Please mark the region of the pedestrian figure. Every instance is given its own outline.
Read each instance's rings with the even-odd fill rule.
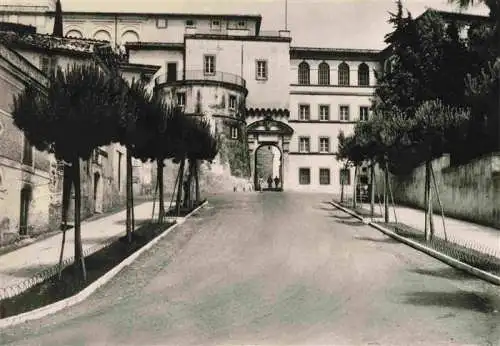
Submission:
[[[269,190],[270,188],[271,190],[272,186],[273,180],[271,176],[269,176],[267,180]]]
[[[280,181],[280,179],[276,176],[274,179],[275,187],[277,190],[278,186],[278,185]]]

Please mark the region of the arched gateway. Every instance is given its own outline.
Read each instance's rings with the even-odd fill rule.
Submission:
[[[258,179],[259,179],[256,169],[256,158],[257,150],[264,146],[273,146],[279,149],[280,155],[279,176],[281,189],[285,188],[287,177],[289,143],[294,131],[287,123],[289,116],[288,110],[263,110],[247,109],[247,127],[248,143],[250,154],[252,173],[252,178],[254,182],[255,190],[259,187]]]

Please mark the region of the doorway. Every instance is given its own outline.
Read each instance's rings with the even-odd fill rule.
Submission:
[[[274,143],[260,145],[255,151],[254,166],[254,182],[256,190],[273,191],[283,191],[283,168],[282,170],[283,160],[282,153],[279,147]]]
[[[20,193],[20,214],[19,231],[20,235],[28,235],[29,210],[32,198],[32,190],[30,185],[24,185]]]
[[[171,62],[167,63],[167,82],[173,82],[177,81],[177,63],[169,63]]]
[[[94,204],[94,212],[98,213],[102,213],[102,184],[100,175],[97,171],[94,174],[94,192],[93,196]]]

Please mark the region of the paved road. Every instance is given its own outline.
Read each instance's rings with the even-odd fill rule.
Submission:
[[[212,197],[209,207],[180,227],[85,302],[53,316],[0,332],[0,344],[39,345],[498,345],[500,341],[500,303],[498,287],[476,280],[406,246],[393,241],[322,202],[330,199],[325,195],[270,193],[237,193]]]

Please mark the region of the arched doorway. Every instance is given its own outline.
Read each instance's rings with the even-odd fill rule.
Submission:
[[[271,151],[273,155],[272,180],[272,190],[284,190],[286,183],[287,161],[290,139],[293,134],[293,129],[286,123],[277,119],[287,120],[289,112],[285,111],[260,110],[262,111],[253,112],[246,118],[264,116],[260,120],[254,121],[247,126],[248,142],[251,155],[249,156],[253,159],[252,166],[252,173],[255,189],[259,189],[263,178],[264,180],[264,188],[269,189],[267,180],[268,180],[270,172],[263,172],[261,167],[259,167],[259,152],[263,150]],[[278,180],[278,189],[274,180],[277,176]]]
[[[94,204],[94,212],[98,213],[102,213],[102,180],[99,172],[95,172],[94,175],[94,192],[93,196]]]
[[[20,193],[20,214],[19,231],[20,235],[27,235],[28,233],[29,210],[32,199],[32,189],[30,185],[24,185]]]
[[[282,167],[283,165],[282,160],[283,158],[282,151],[276,143],[263,143],[258,146],[254,153],[254,165],[255,169],[254,178],[254,185],[256,190],[258,189],[274,191],[281,191],[283,188],[283,176]]]

